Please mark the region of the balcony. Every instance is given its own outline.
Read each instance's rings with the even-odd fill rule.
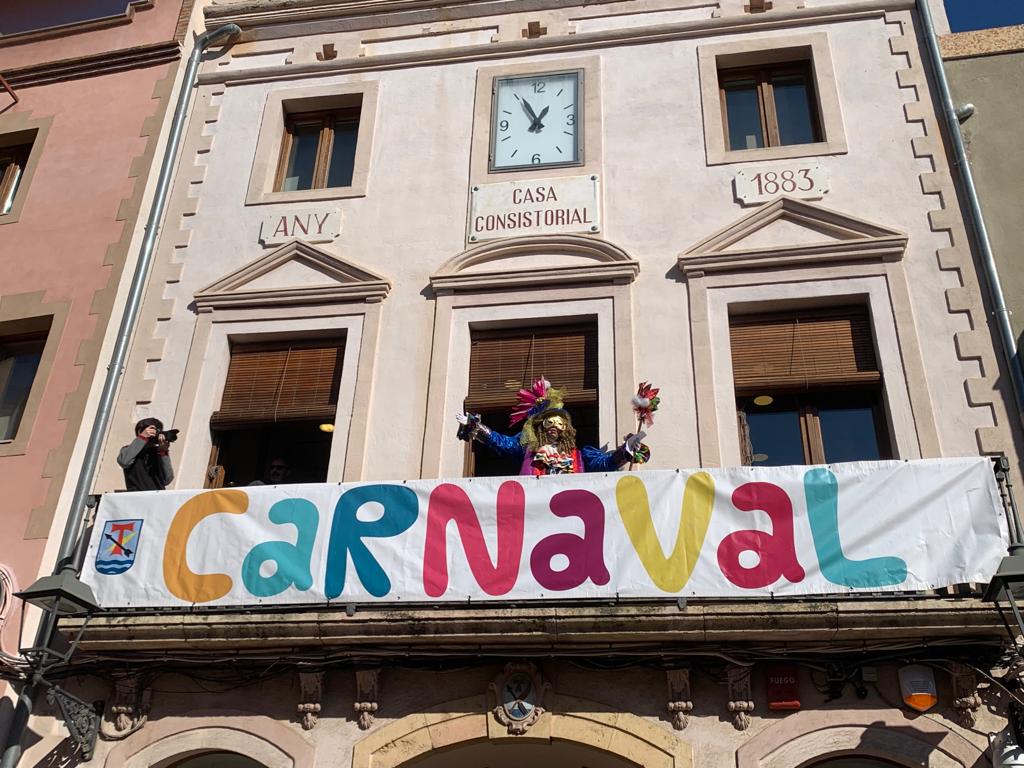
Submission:
[[[827,643],[834,649],[863,650],[880,643],[993,642],[1005,631],[994,607],[981,600],[976,585],[988,581],[1007,549],[1006,489],[997,484],[990,459],[972,458],[787,467],[660,471],[557,476],[277,486],[110,495],[102,500],[83,572],[105,610],[89,624],[81,647],[84,652],[167,651],[181,654],[287,648],[360,656],[458,654],[627,652],[640,655],[696,653],[712,644],[808,649]]]

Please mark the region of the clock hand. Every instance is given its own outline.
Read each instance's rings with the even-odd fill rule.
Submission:
[[[536,118],[533,125],[531,127],[534,132],[538,133],[542,130],[543,126],[542,120],[549,111],[549,106],[545,106],[540,113]]]
[[[528,129],[529,132],[535,132],[535,126],[537,122],[537,116],[526,99],[524,98],[522,102],[523,107],[531,121],[531,124]]]

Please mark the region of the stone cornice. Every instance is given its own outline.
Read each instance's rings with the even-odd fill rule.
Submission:
[[[864,1],[765,14],[723,17],[639,27],[622,28],[533,39],[519,39],[480,45],[413,51],[386,55],[339,58],[332,60],[230,71],[211,71],[201,74],[198,79],[199,84],[223,83],[228,85],[325,76],[342,73],[391,69],[413,65],[424,66],[466,61],[481,61],[519,55],[549,54],[582,51],[614,44],[643,44],[737,32],[768,31],[798,26],[878,17],[887,11],[914,8],[914,0],[864,0]],[[261,15],[208,18],[208,24],[237,23],[243,28],[243,40],[272,39],[334,33],[340,30],[327,22],[320,24],[293,24],[289,13],[280,9],[273,19]],[[500,12],[488,3],[463,6],[469,16],[490,15],[528,10],[511,3]],[[392,26],[396,19],[377,10],[364,28]],[[449,20],[459,15],[446,5],[431,11],[437,20]],[[263,29],[257,35],[252,30],[258,23],[279,25],[272,32]],[[415,18],[415,23],[429,23],[434,17]],[[414,23],[405,19],[401,24]]]
[[[796,649],[826,643],[865,650],[890,644],[955,638],[961,641],[1004,638],[1005,630],[993,606],[976,598],[948,598],[933,596],[916,599],[842,599],[807,601],[753,601],[689,604],[681,610],[675,603],[655,605],[561,605],[455,608],[449,605],[421,608],[360,606],[351,616],[338,605],[303,611],[283,609],[277,612],[169,612],[95,617],[90,621],[80,647],[82,653],[190,651],[238,651],[292,648],[349,649],[360,656],[391,655],[399,648],[405,653],[510,652],[521,654],[544,650],[570,653],[625,645],[659,655],[667,644],[678,651],[714,653],[724,645],[748,646],[759,643]],[[78,630],[78,621],[67,621],[61,625],[68,633]]]
[[[66,24],[7,35],[0,35],[0,47],[24,44],[44,39],[81,33],[131,23],[137,10],[153,8],[153,0],[125,0],[125,11],[105,17],[85,20]]]
[[[4,76],[11,86],[16,89],[75,79],[90,77],[178,60],[181,54],[180,44],[174,40],[164,42],[73,58],[5,71]]]

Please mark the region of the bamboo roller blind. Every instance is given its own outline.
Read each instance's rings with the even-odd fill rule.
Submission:
[[[866,307],[843,307],[735,317],[730,320],[730,334],[735,385],[738,393],[768,389],[797,389],[811,386],[878,383],[881,379],[875,352],[869,315]]]
[[[338,391],[344,353],[344,342],[339,340],[319,340],[283,345],[252,344],[233,347],[220,409],[211,418],[211,426],[221,427],[259,422],[310,419],[333,421],[336,411]]]
[[[476,331],[472,334],[471,347],[469,392],[465,406],[468,411],[480,411],[495,408],[511,409],[517,403],[516,394],[520,388],[528,388],[537,378],[544,377],[555,387],[565,390],[566,403],[579,404],[597,403],[598,365],[596,324],[587,324],[534,331],[514,330]]]

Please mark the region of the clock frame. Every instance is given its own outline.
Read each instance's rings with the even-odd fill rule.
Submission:
[[[540,72],[524,72],[520,74],[497,75],[492,78],[491,96],[490,125],[488,143],[488,173],[520,172],[533,169],[544,169],[579,166],[584,165],[584,139],[585,129],[584,102],[585,74],[583,68],[570,68]],[[501,84],[517,81],[540,81],[546,78],[563,78],[571,75],[576,80],[573,115],[575,123],[573,141],[575,148],[575,156],[562,161],[543,160],[539,162],[531,162],[528,155],[524,155],[526,162],[514,164],[497,164],[497,143],[499,139],[499,123],[501,119],[499,99]],[[537,112],[542,111],[542,106],[537,106]],[[549,106],[545,100],[544,106]]]

